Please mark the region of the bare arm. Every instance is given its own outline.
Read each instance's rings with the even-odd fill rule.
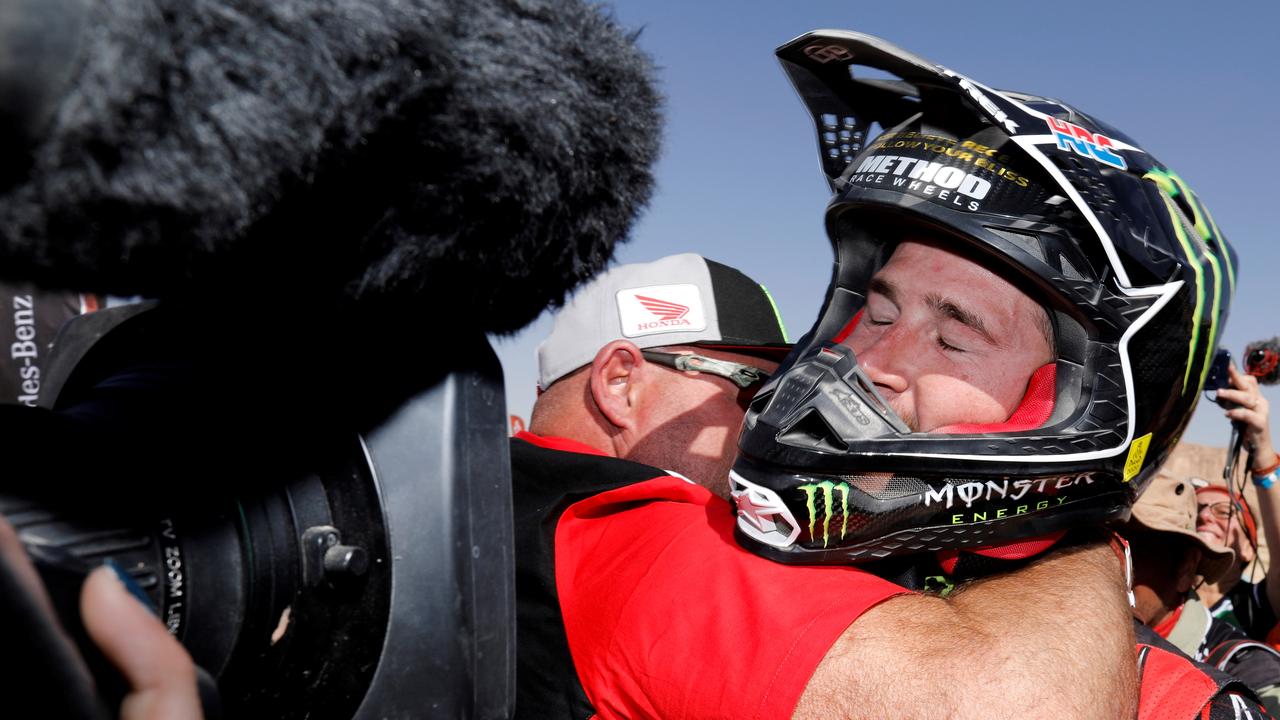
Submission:
[[[1138,702],[1132,619],[1119,562],[1109,545],[1099,543],[1058,551],[1022,569],[967,585],[947,600],[930,596],[901,596],[879,604],[854,622],[825,656],[806,687],[793,717],[804,719],[911,717],[986,718],[996,717],[1133,718]]]
[[[1257,378],[1240,372],[1232,365],[1230,369],[1231,389],[1219,390],[1219,396],[1240,406],[1226,411],[1227,417],[1240,424],[1246,446],[1252,450],[1252,466],[1247,470],[1265,469],[1275,464],[1278,457],[1273,445],[1269,421],[1269,401],[1261,394]],[[1268,548],[1280,548],[1280,501],[1275,497],[1280,490],[1278,486],[1267,489],[1257,487],[1259,516]],[[1274,563],[1267,570],[1265,581],[1267,594],[1274,612],[1280,617],[1280,572],[1273,571]]]

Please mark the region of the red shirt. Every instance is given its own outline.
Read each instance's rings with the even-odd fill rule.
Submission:
[[[775,719],[789,717],[818,664],[843,631],[871,606],[908,590],[853,567],[783,565],[756,556],[738,546],[733,537],[735,517],[732,505],[700,486],[670,475],[599,493],[572,505],[560,516],[555,535],[555,576],[569,646],[580,680],[599,717],[707,718],[722,717]],[[579,443],[523,433],[516,437],[543,447],[600,455],[597,451]]]

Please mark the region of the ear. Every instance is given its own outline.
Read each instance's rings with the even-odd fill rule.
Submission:
[[[623,430],[634,430],[640,421],[638,416],[640,393],[644,380],[646,363],[639,348],[631,341],[615,340],[602,347],[593,360],[590,369],[589,390],[594,401],[603,416],[616,428]]]

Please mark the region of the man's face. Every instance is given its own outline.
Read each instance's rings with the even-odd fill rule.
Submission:
[[[745,405],[763,383],[742,390],[727,378],[708,373],[686,372],[653,364],[660,373],[660,385],[646,404],[645,425],[647,431],[627,456],[631,460],[678,472],[724,497],[728,497],[728,474],[735,456],[736,445],[745,413]],[[749,365],[773,373],[779,363],[748,355],[695,346],[680,346],[661,350],[674,353],[693,353],[707,357]]]
[[[1197,501],[1199,508],[1196,530],[1198,535],[1211,545],[1230,548],[1236,552],[1237,558],[1245,562],[1252,560],[1254,553],[1253,548],[1248,544],[1246,533],[1242,525],[1238,510],[1231,513],[1229,519],[1221,516],[1230,503],[1230,498],[1225,489],[1207,488],[1197,492]]]
[[[872,278],[862,319],[844,343],[855,351],[859,362],[891,407],[914,431],[927,432],[958,423],[999,423],[1009,418],[1024,395],[1029,378],[1036,369],[1054,359],[1045,330],[1045,310],[1013,284],[975,262],[927,241],[902,241],[888,261]]]

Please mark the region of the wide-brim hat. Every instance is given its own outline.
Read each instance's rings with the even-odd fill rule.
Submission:
[[[1133,507],[1130,522],[1151,531],[1181,535],[1193,540],[1201,552],[1201,559],[1196,572],[1208,582],[1214,582],[1223,576],[1234,566],[1235,554],[1231,549],[1210,544],[1196,532],[1198,509],[1196,489],[1188,479],[1175,477],[1161,470],[1150,483]]]

